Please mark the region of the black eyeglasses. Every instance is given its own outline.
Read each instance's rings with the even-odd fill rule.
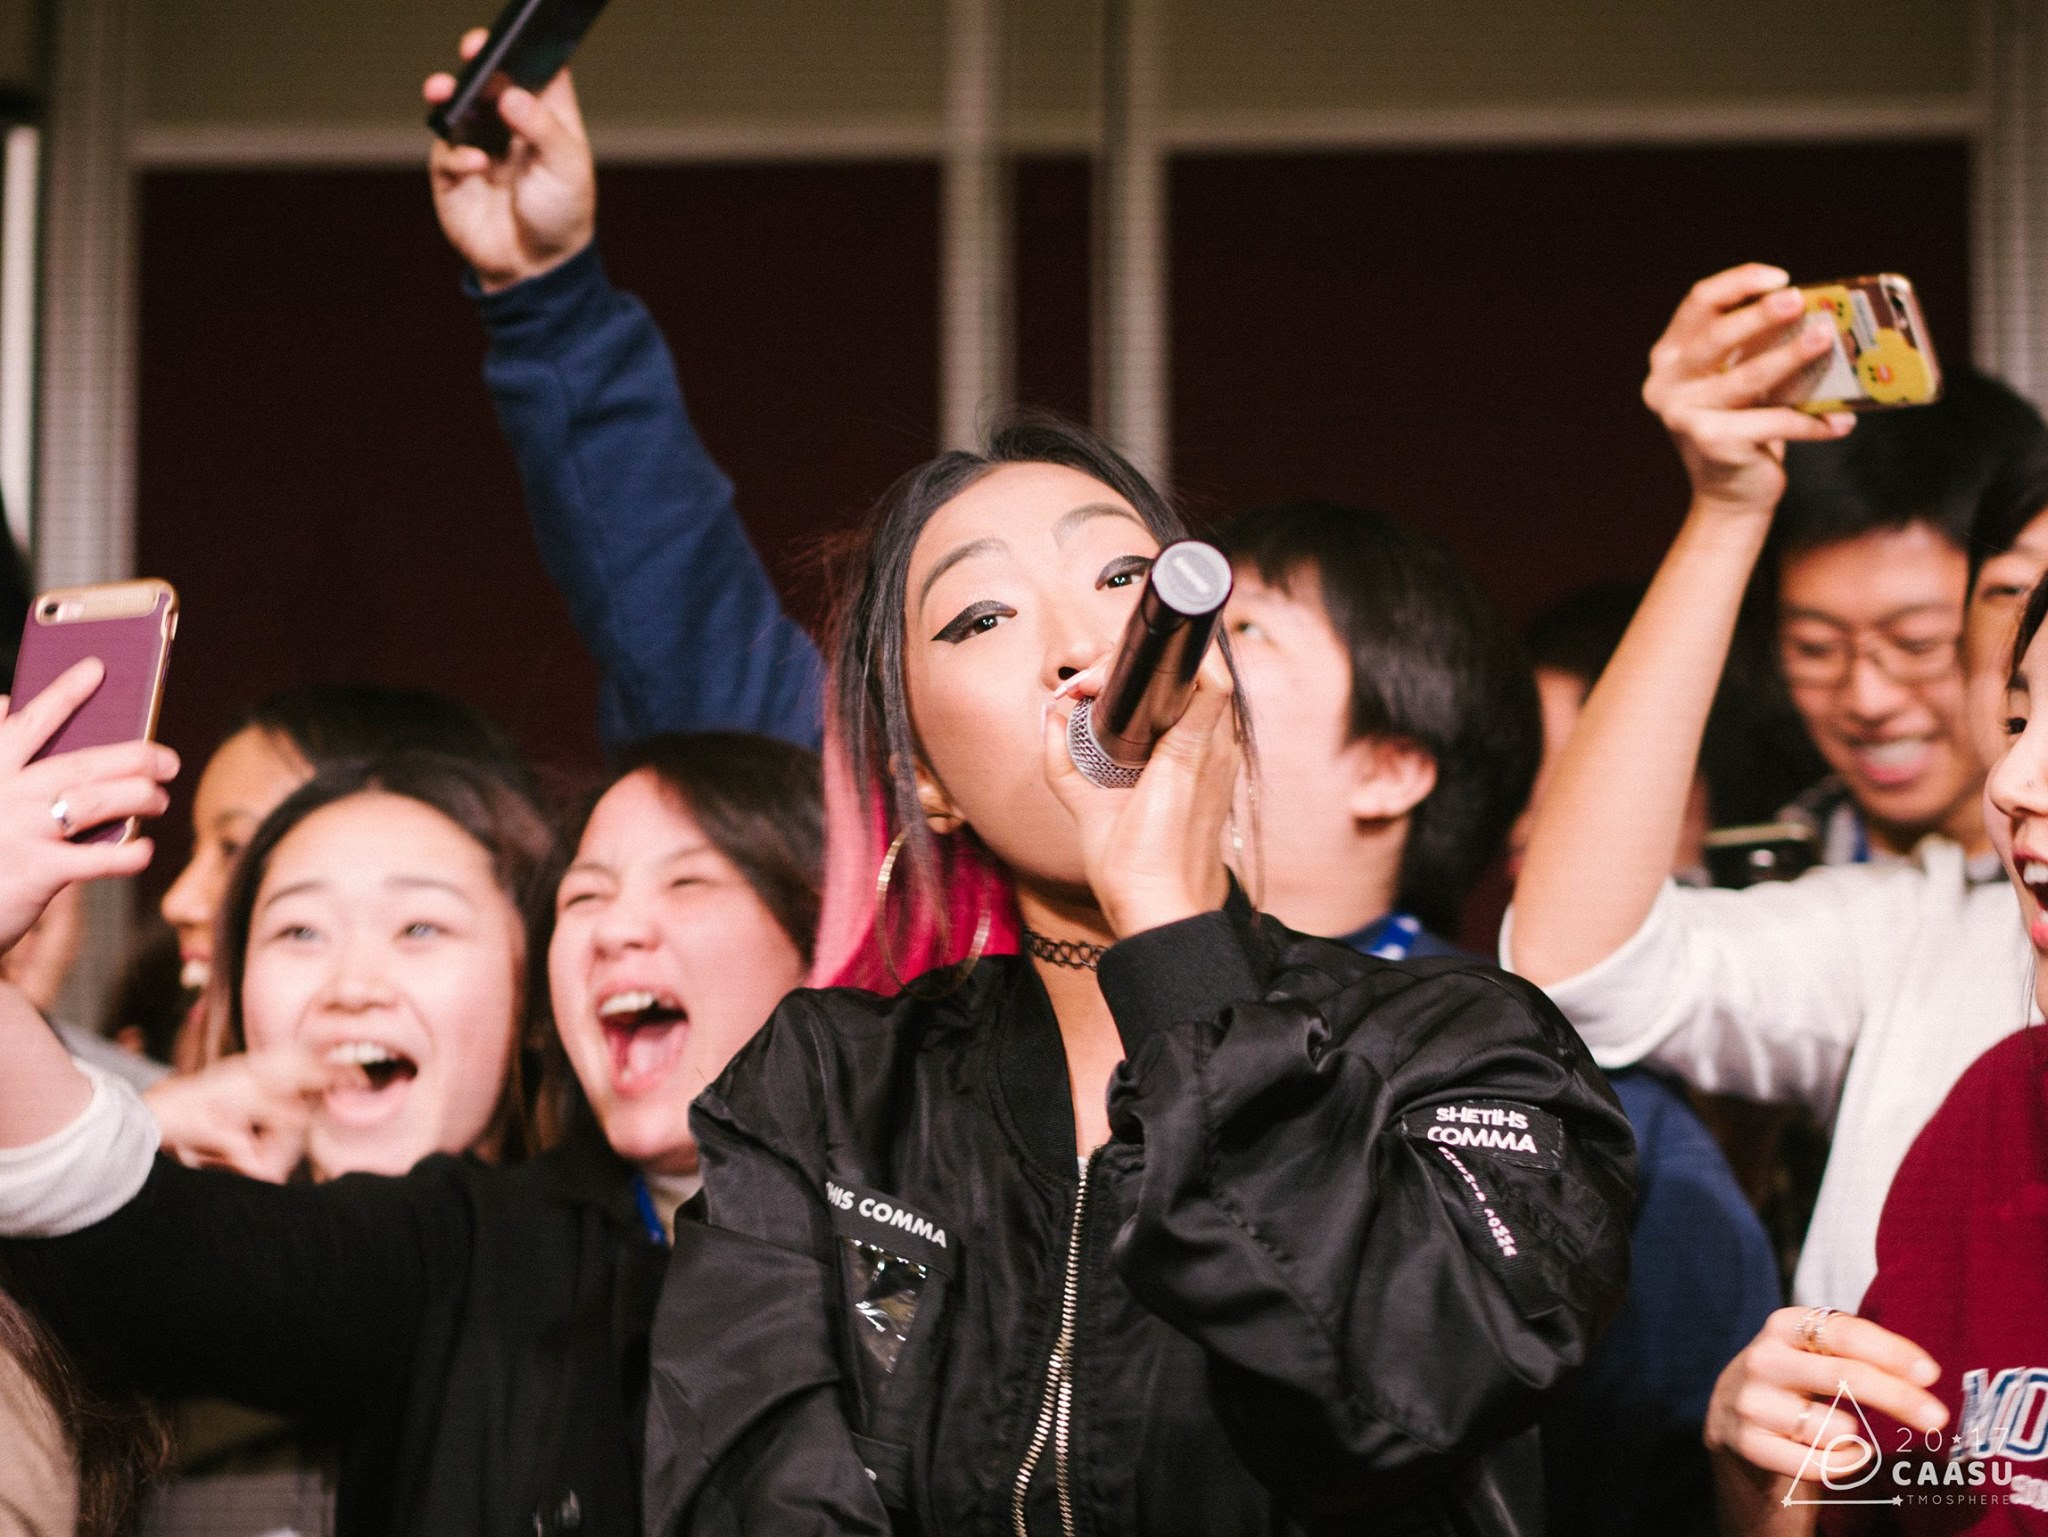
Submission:
[[[1867,656],[1887,678],[1902,685],[1925,684],[1953,674],[1960,664],[1960,630],[1930,635],[1903,635],[1879,626],[1860,636],[1848,625],[1834,625],[1832,634],[1823,639],[1812,631],[1827,622],[1807,618],[1804,630],[1780,632],[1779,657],[1786,680],[1793,686],[1839,688],[1850,679],[1857,658]]]

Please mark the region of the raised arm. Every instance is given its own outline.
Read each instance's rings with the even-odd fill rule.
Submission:
[[[159,816],[168,801],[161,784],[177,772],[177,755],[160,745],[139,741],[33,759],[101,683],[105,670],[97,660],[85,660],[68,669],[34,699],[17,704],[0,695],[0,954],[20,941],[62,889],[80,881],[137,874],[147,866],[153,847],[144,837],[117,844],[72,841],[67,834],[131,816]],[[0,986],[0,1154],[41,1142],[77,1119],[93,1096],[91,1084],[27,998],[12,985]]]
[[[1561,756],[1534,823],[1515,899],[1513,966],[1544,986],[1583,972],[1620,948],[1644,924],[1671,867],[1707,717],[1725,662],[1740,603],[1784,486],[1784,443],[1840,437],[1853,421],[1845,415],[1821,418],[1765,402],[1828,344],[1821,331],[1807,326],[1743,361],[1730,362],[1799,317],[1803,300],[1779,269],[1747,264],[1695,284],[1653,350],[1643,398],[1670,429],[1694,489],[1686,520]]]
[[[757,731],[816,749],[821,738],[822,664],[811,638],[783,609],[734,508],[732,488],[691,427],[667,347],[644,305],[609,286],[594,248],[595,173],[571,78],[566,70],[537,95],[511,88],[498,101],[514,139],[506,157],[494,161],[477,148],[434,145],[430,166],[436,209],[449,241],[470,265],[490,343],[484,375],[521,473],[539,552],[605,678],[601,726],[609,747],[658,731],[729,729]],[[440,74],[426,82],[428,100],[445,98],[454,81]],[[473,52],[483,34],[471,33],[463,52]]]

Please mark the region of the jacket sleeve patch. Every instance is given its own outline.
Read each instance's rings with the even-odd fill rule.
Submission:
[[[959,1240],[942,1222],[918,1211],[890,1195],[829,1177],[824,1186],[834,1229],[840,1236],[949,1276],[953,1271]]]
[[[872,1429],[888,1383],[910,1343],[919,1318],[953,1269],[958,1238],[939,1221],[888,1194],[829,1177],[825,1184],[826,1201],[842,1250],[842,1267],[853,1334],[860,1353],[865,1428]]]
[[[1519,1310],[1527,1317],[1538,1317],[1557,1303],[1526,1245],[1530,1237],[1491,1191],[1489,1182],[1449,1146],[1439,1142],[1426,1150],[1424,1156],[1446,1174],[1455,1191],[1451,1208],[1469,1246],[1499,1276]]]
[[[1562,1165],[1565,1133],[1558,1117],[1532,1106],[1512,1100],[1456,1100],[1410,1110],[1402,1118],[1403,1131],[1410,1139],[1461,1154],[1471,1154],[1532,1168],[1557,1171]]]

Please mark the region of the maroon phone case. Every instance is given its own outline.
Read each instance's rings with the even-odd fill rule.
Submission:
[[[136,616],[48,623],[42,616],[49,595],[39,596],[30,610],[15,670],[10,709],[24,705],[76,662],[92,656],[101,660],[107,674],[97,690],[35,756],[35,761],[58,753],[149,737],[153,732],[161,680],[175,626],[176,598],[167,585],[160,590],[150,611]],[[77,841],[113,842],[129,834],[126,819],[76,834]]]

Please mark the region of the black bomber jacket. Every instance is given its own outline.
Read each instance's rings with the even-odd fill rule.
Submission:
[[[649,1329],[666,1254],[642,1228],[629,1169],[592,1131],[568,1145],[515,1168],[435,1155],[400,1179],[357,1173],[317,1185],[273,1185],[214,1169],[188,1169],[161,1155],[135,1198],[106,1219],[67,1236],[0,1242],[0,1267],[67,1346],[107,1385],[172,1396],[213,1395],[291,1417],[340,1446],[336,1537],[630,1537],[640,1523],[638,1443]]]
[[[1578,1366],[1625,1286],[1635,1158],[1629,1125],[1574,1032],[1537,989],[1462,959],[1389,963],[1285,930],[1234,896],[1230,907],[1127,939],[1102,957],[1099,979],[1127,1051],[1108,1092],[1112,1141],[1078,1161],[1061,1034],[1036,972],[1019,957],[988,958],[951,996],[885,998],[845,989],[794,993],[692,1112],[707,1174],[708,1222],[681,1228],[655,1323],[643,1500],[649,1533],[1193,1534],[1350,1532],[1527,1533],[1541,1530],[1540,1477],[1528,1432],[1550,1390]]]

